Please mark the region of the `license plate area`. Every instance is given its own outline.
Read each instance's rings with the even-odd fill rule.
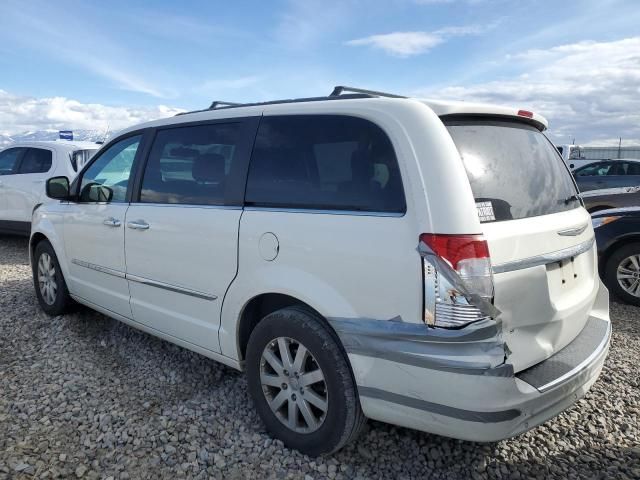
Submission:
[[[546,265],[546,270],[550,299],[558,307],[560,303],[565,307],[567,302],[571,303],[588,294],[592,285],[593,275],[593,267],[592,252],[586,252],[582,254],[557,261]]]

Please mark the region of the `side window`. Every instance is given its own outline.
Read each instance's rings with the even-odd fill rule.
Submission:
[[[576,173],[577,176],[603,176],[607,174],[611,166],[611,163],[596,163],[584,167],[578,170]]]
[[[241,127],[241,123],[225,123],[180,127],[158,130],[148,160],[143,177],[139,202],[146,203],[184,204],[199,205],[221,205],[225,203],[225,189],[228,184],[227,180],[238,156]]]
[[[0,175],[5,175],[15,173],[16,168],[19,160],[21,156],[25,149],[23,148],[10,148],[0,152]]]
[[[404,213],[406,208],[400,173],[394,150],[388,137],[378,126],[367,120],[353,117],[333,115],[293,116],[264,117],[260,124],[250,164],[245,201],[249,205],[291,208],[343,210]]]
[[[52,152],[48,150],[37,148],[29,148],[24,156],[20,165],[19,172],[20,174],[39,173],[46,173],[51,169],[52,163]]]
[[[101,190],[99,194],[95,193],[101,189],[97,187],[105,187],[112,192],[111,202],[120,203],[125,202],[127,189],[129,182],[132,167],[142,136],[136,135],[122,140],[114,144],[101,154],[87,169],[83,174],[80,186],[80,202],[96,201],[103,196]]]

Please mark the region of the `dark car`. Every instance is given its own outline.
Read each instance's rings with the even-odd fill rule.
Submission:
[[[576,169],[572,173],[581,192],[604,189],[611,189],[640,186],[640,159],[620,159],[616,160],[606,160],[592,163]]]
[[[599,270],[601,278],[611,293],[628,303],[640,306],[640,207],[631,207],[600,211],[592,215],[592,221],[596,237],[599,261]]]
[[[626,207],[640,207],[640,186],[632,186],[598,190],[592,190],[581,193],[580,195],[583,200],[586,209],[591,213],[603,210]]]

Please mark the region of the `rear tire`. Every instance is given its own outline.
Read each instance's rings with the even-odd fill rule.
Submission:
[[[613,294],[627,303],[640,306],[640,243],[631,243],[621,247],[613,252],[606,261],[604,279],[605,284]]]
[[[356,387],[346,355],[339,345],[336,336],[318,315],[300,306],[291,306],[269,314],[255,327],[248,342],[246,360],[248,387],[257,411],[270,433],[290,448],[296,449],[307,455],[314,456],[335,452],[357,437],[366,421],[361,409]]]
[[[35,247],[32,265],[32,269],[35,291],[41,308],[48,314],[54,316],[66,313],[69,309],[72,303],[59,263],[52,246],[48,241],[43,240]]]

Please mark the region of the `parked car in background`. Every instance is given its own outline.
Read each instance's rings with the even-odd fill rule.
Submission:
[[[546,119],[529,111],[463,102],[426,101],[338,86],[330,96],[244,105],[213,104],[210,108],[131,127],[106,144],[72,182],[63,176],[48,180],[48,194],[61,202],[48,202],[35,210],[30,245],[35,292],[43,310],[53,316],[65,311],[73,299],[124,322],[246,372],[248,390],[267,429],[287,445],[313,456],[337,450],[355,437],[367,418],[462,439],[490,442],[522,433],[560,413],[588,391],[601,371],[609,346],[608,294],[597,274],[593,229],[568,170],[544,134]]]
[[[596,237],[599,260],[599,271],[604,282],[611,292],[621,299],[629,303],[640,306],[640,206],[607,210],[598,212],[591,217]]]
[[[594,190],[587,191],[580,194],[586,209],[591,213],[616,208],[640,206],[640,186],[634,186],[632,187],[621,187],[608,189]]]
[[[609,189],[640,186],[640,160],[630,159],[621,159],[619,160],[608,160],[596,162],[577,169],[572,172],[581,193],[592,190]]]
[[[571,170],[579,168],[585,165],[606,159],[624,159],[622,158],[640,159],[640,146],[626,146],[622,147],[614,146],[601,147],[595,146],[565,145],[557,145],[556,147]]]
[[[30,235],[32,211],[45,197],[45,181],[52,176],[64,175],[72,180],[100,146],[90,142],[48,141],[14,143],[0,152],[0,232],[4,233]]]

